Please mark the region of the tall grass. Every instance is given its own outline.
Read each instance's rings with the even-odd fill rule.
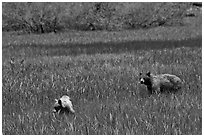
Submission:
[[[160,40],[164,41],[169,40],[181,40],[200,37],[202,36],[202,27],[194,27],[193,25],[189,26],[175,27],[158,27],[145,30],[142,29],[138,30],[133,30],[115,31],[111,32],[105,31],[70,31],[65,33],[61,33],[53,34],[54,33],[38,35],[37,34],[23,35],[18,35],[12,32],[3,32],[2,37],[3,41],[2,42],[3,48],[13,46],[30,46],[37,45],[52,46],[67,45],[67,46],[75,44],[83,44],[104,43],[121,43],[132,41],[147,41],[152,40],[152,41],[156,40],[156,41]],[[189,20],[192,22],[195,20]],[[198,24],[203,24],[199,22]]]
[[[98,53],[96,49],[88,48],[85,53],[80,51],[76,44],[77,56],[71,56],[73,51],[68,48],[59,47],[58,49],[47,46],[45,52],[42,47],[34,47],[30,52],[26,46],[21,48],[8,48],[4,49],[3,56],[4,56],[2,74],[2,130],[3,134],[146,134],[202,134],[202,90],[201,75],[202,71],[201,42],[193,41],[180,42],[176,43],[169,41],[165,43],[159,42],[155,44],[161,47],[166,44],[175,48],[152,48],[150,42],[138,43],[133,44],[143,47],[143,46],[150,47],[143,50],[139,49],[124,50],[122,47],[123,52],[119,52],[121,45],[112,52]],[[145,72],[149,70],[154,74],[163,73],[170,73],[179,76],[183,81],[183,86],[181,90],[174,94],[154,94],[149,96],[145,87],[138,83],[138,75],[141,71]],[[76,115],[60,116],[52,113],[54,99],[63,95],[68,94],[72,99]],[[8,59],[11,55],[15,57],[15,64],[11,66]],[[187,45],[192,45],[192,47],[184,47]],[[90,52],[95,54],[85,54]],[[131,44],[127,42],[127,46]],[[24,62],[20,61],[24,58]]]

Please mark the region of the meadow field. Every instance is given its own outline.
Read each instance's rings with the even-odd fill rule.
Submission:
[[[197,37],[193,38],[189,37],[183,39],[174,35],[173,38],[163,40],[155,38],[151,39],[148,37],[135,39],[134,34],[131,41],[129,37],[121,36],[110,32],[111,36],[107,42],[105,37],[86,37],[96,40],[91,42],[77,32],[73,37],[77,39],[72,39],[71,34],[64,36],[55,36],[53,33],[48,36],[43,35],[29,36],[19,36],[3,35],[2,62],[2,134],[9,135],[39,134],[54,135],[60,134],[83,135],[89,135],[93,134],[108,135],[116,134],[125,135],[164,135],[175,135],[179,134],[186,135],[202,135],[202,129],[202,37]],[[155,74],[166,73],[174,74],[180,77],[183,82],[182,89],[175,93],[166,93],[149,95],[145,86],[139,84],[139,73],[150,71]],[[61,116],[52,113],[54,99],[60,97],[65,94],[71,97],[76,114],[67,116]],[[9,63],[12,56],[14,59],[14,64]]]

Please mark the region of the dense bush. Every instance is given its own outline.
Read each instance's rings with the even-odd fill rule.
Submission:
[[[60,4],[56,3],[8,3],[3,3],[3,19],[4,21],[3,26],[3,30],[23,30],[27,32],[42,33],[51,32],[55,32],[60,27],[60,23],[62,15],[61,13],[63,9],[62,8]]]
[[[77,26],[83,26],[82,28],[86,30],[114,30],[119,29],[122,27],[121,25],[123,21],[120,16],[116,13],[116,6],[109,4],[111,3],[106,3],[101,2],[97,3],[94,3],[90,8],[83,11],[83,13],[78,16],[77,17],[77,21],[76,19]]]
[[[132,9],[132,10],[128,15],[126,18],[125,23],[128,27],[133,28],[146,28],[165,25],[171,26],[178,25],[183,25],[183,18],[187,9],[190,5],[190,3],[144,3],[140,8],[136,9]]]
[[[183,24],[182,20],[188,8],[194,4],[190,3],[106,3],[104,2],[90,3],[37,3],[27,2],[29,3],[3,3],[3,31],[15,30],[22,30],[31,33],[39,33],[56,32],[62,30],[68,29],[85,30],[112,30],[131,29],[146,28],[165,25],[181,25]],[[128,4],[134,6],[127,6]]]

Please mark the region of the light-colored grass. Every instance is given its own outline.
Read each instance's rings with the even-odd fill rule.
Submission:
[[[2,111],[2,130],[3,134],[202,134],[202,88],[201,77],[202,69],[201,47],[190,48],[184,47],[183,48],[169,49],[138,50],[131,53],[105,54],[98,54],[74,56],[45,56],[46,54],[32,58],[26,57],[24,64],[20,64],[20,58],[16,60],[13,73],[7,59],[3,60],[2,81]],[[141,71],[145,72],[149,70],[155,73],[169,73],[177,75],[182,79],[184,83],[181,91],[174,94],[156,94],[149,96],[145,87],[138,83],[138,75]],[[75,116],[61,117],[52,113],[54,99],[59,97],[67,93],[71,97],[76,114]]]

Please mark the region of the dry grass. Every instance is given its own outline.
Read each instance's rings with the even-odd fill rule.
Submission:
[[[186,42],[177,43],[179,48],[175,48],[165,49],[167,48],[152,49],[150,43],[143,43],[147,48],[144,50],[139,49],[129,50],[124,50],[124,53],[118,51],[120,45],[114,52],[99,54],[90,48],[85,50],[94,54],[82,54],[78,48],[80,55],[74,56],[70,56],[69,52],[64,52],[67,48],[51,48],[35,47],[31,50],[25,46],[21,48],[7,49],[3,49],[3,58],[2,80],[3,84],[2,89],[2,130],[3,134],[202,134],[202,87],[201,78],[202,70],[201,45],[192,40],[192,43]],[[157,94],[150,96],[147,95],[146,88],[138,83],[138,75],[140,71],[146,71],[150,70],[154,73],[169,73],[178,75],[184,82],[182,90],[174,94]],[[61,117],[52,113],[54,99],[59,97],[64,94],[68,94],[72,99],[76,114],[75,116]],[[15,56],[15,63],[13,67],[13,71],[8,61],[10,56]],[[173,47],[177,44],[167,40],[168,45]],[[161,48],[166,44],[157,42]],[[139,44],[136,42],[131,44],[143,47]],[[187,45],[192,45],[192,47],[184,47]],[[21,59],[26,60],[21,64]],[[59,53],[65,53],[60,55]]]

